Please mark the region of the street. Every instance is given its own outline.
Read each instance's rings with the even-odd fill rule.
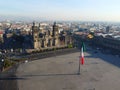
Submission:
[[[18,79],[17,82],[19,90],[119,90],[120,88],[120,84],[119,86],[120,80],[119,78],[120,74],[120,58],[113,55],[103,54],[100,51],[96,52],[94,51],[96,50],[89,49],[89,51],[85,52],[85,63],[83,66],[82,64],[80,70],[80,75],[77,75],[78,72],[79,60],[80,53],[78,52],[64,55],[51,57],[49,58],[41,59],[25,63],[20,65],[17,70],[16,75]]]

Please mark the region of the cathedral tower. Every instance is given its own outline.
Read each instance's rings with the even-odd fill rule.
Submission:
[[[58,32],[58,25],[57,27],[56,22],[54,22],[53,29],[52,37],[53,36],[54,38],[57,34],[58,35],[59,30]]]
[[[38,49],[39,47],[39,30],[37,26],[36,27],[35,22],[33,22],[32,31],[33,41],[33,45],[34,49]]]
[[[54,22],[52,35],[53,36],[53,40],[52,45],[54,46],[58,46],[59,42],[59,38],[58,40],[59,36],[59,34],[58,25],[57,27],[56,22]]]

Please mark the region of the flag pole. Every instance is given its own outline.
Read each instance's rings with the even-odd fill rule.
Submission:
[[[80,66],[84,64],[84,52],[83,54],[84,43],[82,41],[82,47],[81,45],[80,52],[79,61],[78,74],[79,76],[80,74],[80,73],[81,69],[80,71],[81,67]]]
[[[81,62],[80,61],[81,57],[80,55],[79,57],[79,62],[78,73],[76,74],[80,75],[80,70],[81,72],[80,68],[80,64]],[[81,56],[81,51],[80,49],[80,54]]]
[[[79,57],[79,62],[78,73],[76,74],[80,75],[80,55]]]

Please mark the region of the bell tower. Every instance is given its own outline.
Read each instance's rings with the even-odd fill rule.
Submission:
[[[57,34],[58,36],[58,25],[57,27],[56,22],[54,22],[53,27],[53,31],[52,35],[54,38]]]
[[[33,45],[34,49],[38,49],[39,47],[39,30],[35,23],[36,22],[33,22],[32,31],[33,41]]]
[[[58,43],[59,39],[58,41],[59,36],[58,25],[57,26],[56,22],[54,22],[53,27],[52,38],[53,36],[52,45],[54,46],[58,46],[59,42]]]

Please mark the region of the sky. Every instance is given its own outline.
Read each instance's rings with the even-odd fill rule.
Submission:
[[[26,17],[42,19],[55,20],[69,20],[86,21],[120,21],[120,0],[0,0],[0,15],[20,17]]]

